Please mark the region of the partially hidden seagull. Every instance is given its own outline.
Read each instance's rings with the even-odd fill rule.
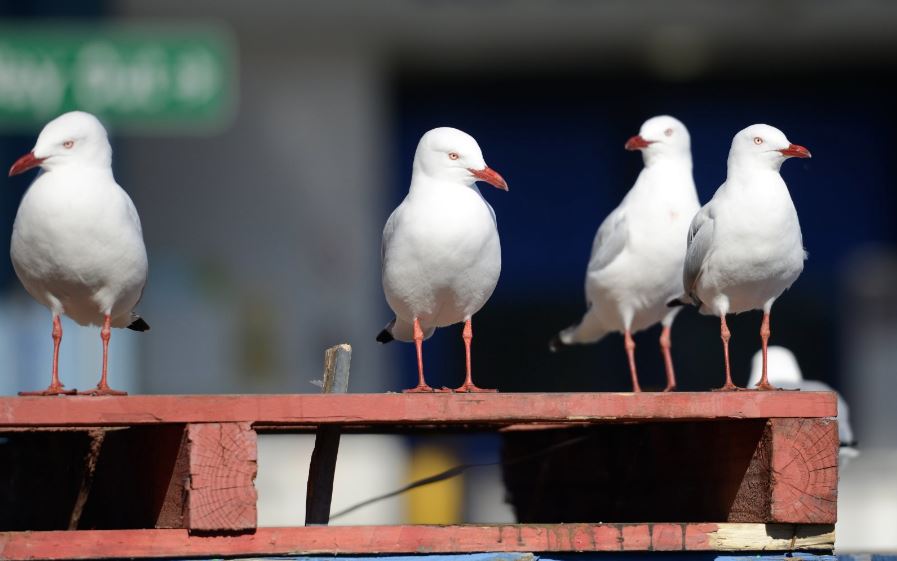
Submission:
[[[722,390],[739,389],[732,383],[728,347],[731,334],[726,323],[726,314],[762,309],[764,313],[760,331],[762,347],[762,370],[757,389],[768,390],[775,388],[768,381],[767,345],[770,334],[770,311],[774,302],[801,275],[806,257],[798,217],[787,187],[779,172],[784,161],[790,157],[811,158],[808,148],[791,143],[780,130],[766,124],[754,124],[735,134],[728,158],[726,181],[719,187],[714,196],[695,216],[690,226],[683,279],[685,296],[679,301],[696,305],[702,314],[719,316],[721,324],[726,380]]]
[[[51,383],[46,390],[35,392],[20,392],[20,395],[55,395],[77,393],[65,389],[59,378],[58,356],[62,335],[60,315],[65,314],[79,324],[101,326],[103,353],[101,378],[96,388],[83,393],[94,395],[122,395],[126,393],[109,388],[107,381],[108,348],[112,327],[125,327],[138,331],[148,331],[149,325],[134,312],[146,282],[148,265],[139,217],[130,197],[115,181],[111,167],[112,152],[105,129],[95,116],[76,111],[61,115],[43,128],[32,151],[15,161],[8,174],[14,176],[36,167],[43,168],[23,196],[15,219],[11,241],[11,258],[15,271],[27,291],[53,313],[52,337],[54,342]]]
[[[455,392],[495,391],[478,388],[472,381],[471,366],[472,316],[479,311],[491,295],[497,283],[501,267],[501,253],[495,213],[480,192],[475,182],[483,181],[503,190],[509,190],[506,181],[485,163],[480,147],[473,137],[457,129],[444,127],[427,131],[420,140],[414,158],[410,189],[406,197],[390,216],[383,231],[381,251],[383,287],[386,299],[396,316],[376,338],[380,343],[396,340],[416,343],[419,383],[407,392],[427,392],[436,391],[425,382],[421,343],[433,334],[436,328],[464,322],[462,336],[466,351],[466,380]]]
[[[849,420],[849,407],[841,395],[829,385],[821,381],[805,379],[797,360],[792,351],[785,347],[772,345],[768,347],[767,353],[769,370],[768,377],[769,383],[783,389],[819,392],[824,391],[835,393],[837,401],[837,420],[840,445],[839,458],[839,467],[844,468],[848,461],[858,456],[859,452],[856,448],[856,441]],[[760,382],[762,375],[763,360],[762,351],[757,351],[752,359],[750,376],[748,386],[754,385]]]
[[[551,351],[567,345],[596,342],[611,332],[623,332],[633,390],[641,391],[637,375],[632,334],[660,322],[663,326],[660,341],[667,378],[666,392],[677,387],[670,349],[670,330],[678,309],[666,307],[668,301],[681,293],[681,277],[686,248],[685,240],[691,218],[700,207],[693,179],[689,132],[682,122],[670,116],[658,116],[647,120],[641,127],[639,135],[631,137],[624,146],[628,150],[641,150],[644,166],[635,183],[617,208],[610,213],[601,224],[594,239],[591,256],[586,273],[585,291],[588,308],[580,323],[563,330],[550,343]]]

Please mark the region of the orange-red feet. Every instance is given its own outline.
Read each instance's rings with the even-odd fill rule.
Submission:
[[[430,393],[436,391],[432,387],[426,384],[420,384],[413,388],[403,390],[403,393]]]
[[[472,329],[472,322],[469,318],[465,323],[462,333],[462,337],[465,347],[466,369],[465,382],[459,387],[453,390],[455,393],[493,393],[498,391],[495,389],[488,389],[480,388],[473,383],[472,378],[472,372],[471,349],[473,336]]]
[[[769,312],[764,312],[763,318],[760,331],[762,348],[762,369],[761,380],[754,388],[762,391],[768,391],[777,389],[768,382],[768,354],[767,350],[769,338],[771,334],[770,325],[770,316]]]
[[[677,385],[675,375],[671,354],[671,327],[667,325],[663,326],[661,337],[659,341],[664,362],[667,381],[667,385],[662,392],[670,392],[675,391]]]
[[[712,391],[739,391],[745,389],[735,385],[734,383],[728,382],[721,387],[713,389]]]
[[[80,395],[105,396],[120,396],[127,395],[127,392],[112,389],[108,386],[107,379],[108,353],[109,342],[111,337],[111,318],[109,314],[105,315],[104,324],[101,330],[101,337],[103,348],[102,369],[100,381],[96,388],[78,393]]]
[[[74,389],[68,390],[61,384],[56,385],[52,384],[44,390],[40,391],[28,391],[18,392],[18,396],[45,396],[68,395],[73,395],[77,394],[77,390]]]
[[[122,396],[129,395],[124,391],[114,390],[108,386],[104,386],[98,385],[97,387],[90,390],[76,392],[80,395],[101,396]]]
[[[630,330],[626,329],[624,332],[624,344],[627,355],[632,385],[632,391],[635,393],[639,393],[642,391],[638,380],[634,353],[635,349],[635,344],[632,338]]]
[[[775,387],[767,382],[765,383],[761,382],[756,385],[754,389],[761,391],[772,391],[780,389]]]
[[[499,390],[495,389],[489,389],[481,388],[477,386],[472,383],[466,383],[452,391],[459,393],[495,393]]]

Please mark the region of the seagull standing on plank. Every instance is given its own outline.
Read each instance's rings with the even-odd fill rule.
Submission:
[[[464,322],[462,336],[466,351],[466,380],[455,392],[493,391],[480,389],[472,381],[471,366],[472,316],[479,311],[491,295],[497,283],[501,267],[501,254],[495,214],[476,186],[476,181],[483,181],[507,192],[509,186],[500,175],[486,165],[480,147],[473,137],[457,129],[444,127],[434,129],[423,135],[416,150],[409,193],[388,219],[383,232],[382,245],[382,279],[385,297],[396,316],[376,338],[380,343],[396,340],[416,343],[419,383],[407,392],[428,392],[435,391],[425,382],[422,354],[422,342],[433,334],[436,328]]]
[[[660,342],[667,376],[666,392],[677,387],[670,351],[670,330],[678,309],[670,310],[665,304],[673,297],[681,294],[681,275],[686,248],[685,241],[689,222],[700,207],[693,179],[689,132],[681,122],[671,116],[659,116],[647,120],[640,129],[640,134],[629,139],[625,146],[626,150],[641,150],[645,165],[633,186],[620,204],[602,223],[595,237],[586,276],[585,289],[588,308],[580,323],[561,331],[549,345],[552,350],[572,344],[596,342],[610,332],[623,332],[633,391],[641,391],[637,375],[632,334],[660,322],[663,326]]]
[[[760,331],[762,346],[762,373],[757,389],[774,390],[768,379],[767,345],[770,334],[770,311],[774,302],[801,275],[806,257],[798,217],[787,187],[779,172],[782,163],[790,157],[807,158],[812,156],[806,148],[791,143],[781,131],[768,125],[755,124],[735,134],[728,159],[727,178],[712,198],[694,217],[689,231],[683,281],[686,296],[681,299],[698,306],[701,314],[720,316],[726,379],[723,390],[737,390],[731,379],[728,347],[730,332],[726,323],[726,314],[761,309],[764,313]]]
[[[58,356],[62,335],[60,315],[65,314],[79,324],[100,326],[103,349],[102,372],[97,387],[84,393],[95,395],[122,395],[126,393],[111,389],[107,382],[108,349],[111,327],[125,327],[138,331],[149,330],[147,323],[133,312],[140,298],[146,281],[148,265],[139,217],[130,197],[115,181],[111,167],[111,149],[105,129],[93,115],[77,111],[64,114],[46,125],[39,136],[33,150],[15,162],[9,172],[11,177],[38,166],[43,168],[23,197],[14,223],[11,241],[11,258],[15,271],[28,292],[52,312],[54,345],[51,383],[46,390],[35,392],[20,392],[20,395],[55,395],[77,393],[65,389],[58,375]]]

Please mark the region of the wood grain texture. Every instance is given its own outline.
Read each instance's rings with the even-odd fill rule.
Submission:
[[[257,435],[247,423],[205,423],[187,425],[190,482],[188,492],[187,526],[190,530],[211,531],[234,531],[255,529],[257,520],[257,494],[254,485],[257,469]]]
[[[341,425],[345,428],[399,425],[403,427],[476,425],[490,427],[504,427],[517,424],[570,423],[588,424],[643,420],[677,420],[835,417],[836,399],[831,392],[744,392],[620,393],[396,394],[335,394],[183,396],[72,396],[49,399],[41,397],[0,397],[0,433],[3,428],[50,426],[115,426],[166,423],[246,422],[258,428],[311,427],[322,425]]]
[[[510,525],[417,526],[367,526],[345,527],[315,526],[291,528],[260,528],[251,534],[210,536],[192,535],[187,530],[140,530],[0,533],[0,558],[12,560],[36,559],[80,559],[143,558],[268,555],[415,554],[489,552],[601,552],[646,551],[830,551],[835,543],[833,526],[766,525],[762,524],[577,524],[553,525]]]
[[[836,421],[832,419],[769,419],[772,437],[770,522],[783,522],[832,524],[836,521],[837,513],[838,456],[839,440]]]

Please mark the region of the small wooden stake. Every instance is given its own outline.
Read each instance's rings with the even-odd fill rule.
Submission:
[[[93,429],[88,431],[90,442],[84,465],[80,489],[69,520],[68,530],[76,530],[78,526],[92,486],[98,460],[102,445],[106,435],[106,431],[102,429]]]
[[[307,483],[306,512],[305,525],[329,523],[334,477],[340,438],[340,428],[336,426],[320,426],[317,430],[314,450],[311,458]],[[347,344],[340,344],[326,350],[324,364],[323,393],[346,393],[348,389],[351,355],[351,346]]]

